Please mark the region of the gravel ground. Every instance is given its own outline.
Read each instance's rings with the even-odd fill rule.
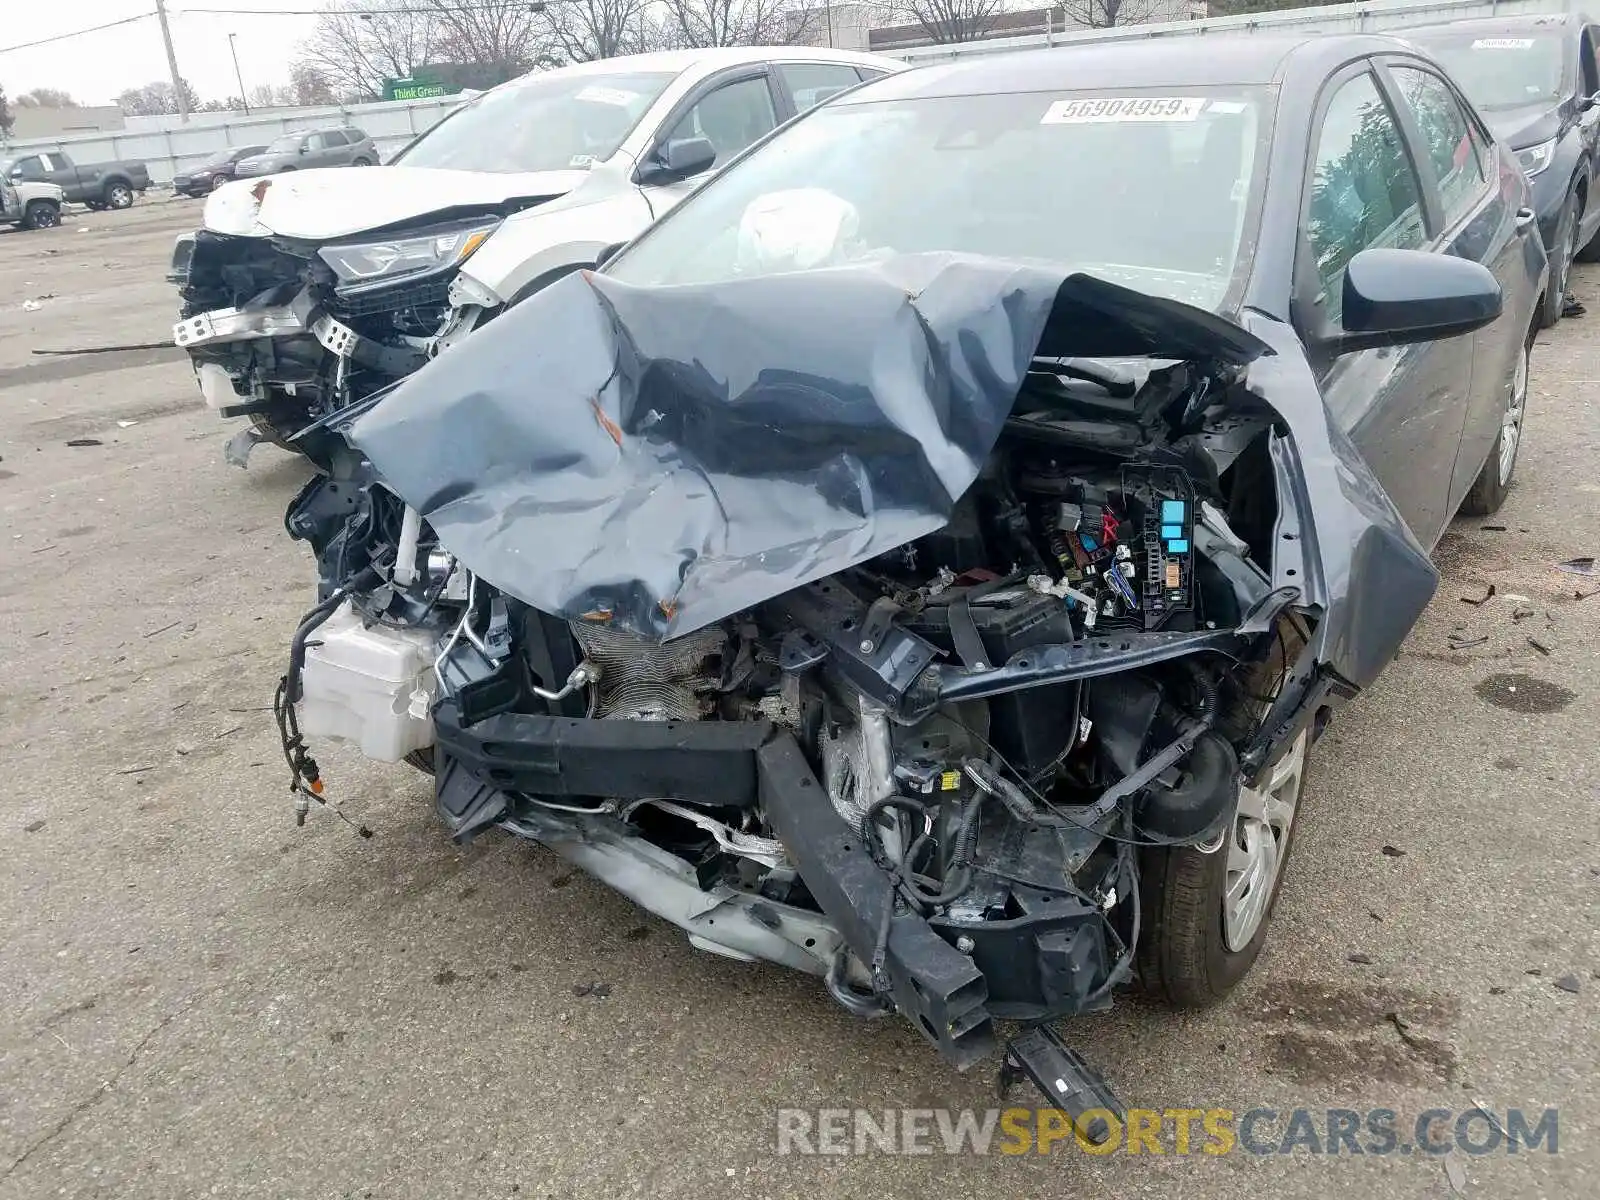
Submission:
[[[435,826],[424,779],[338,752],[318,754],[331,787],[371,840],[324,811],[296,831],[268,706],[292,627],[312,597],[309,557],[281,533],[282,510],[307,471],[268,447],[242,472],[222,462],[228,426],[203,410],[184,360],[161,350],[41,360],[32,349],[161,341],[175,316],[161,273],[172,234],[194,225],[199,205],[173,201],[68,219],[60,231],[0,234],[0,723],[12,762],[0,825],[0,1195],[153,1197],[866,1196],[1237,1196],[1600,1195],[1600,860],[1595,715],[1600,709],[1600,597],[1600,583],[1553,570],[1554,562],[1600,551],[1599,271],[1580,267],[1575,286],[1594,311],[1542,336],[1518,484],[1497,519],[1457,523],[1438,550],[1445,583],[1401,657],[1323,741],[1273,936],[1255,972],[1226,1005],[1180,1016],[1131,1001],[1065,1031],[1135,1107],[1277,1109],[1257,1139],[1281,1138],[1291,1108],[1393,1108],[1409,1119],[1425,1108],[1559,1108],[1559,1154],[1117,1155],[924,1156],[776,1154],[777,1109],[986,1108],[996,1103],[992,1069],[957,1076],[901,1022],[857,1023],[808,978],[712,957],[542,849],[495,835],[458,849]]]

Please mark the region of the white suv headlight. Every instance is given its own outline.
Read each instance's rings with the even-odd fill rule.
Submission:
[[[1537,145],[1515,151],[1515,155],[1522,170],[1527,177],[1532,178],[1547,168],[1552,161],[1557,139],[1553,138]]]
[[[338,276],[340,294],[359,292],[370,286],[387,286],[400,280],[434,274],[458,265],[487,240],[499,223],[498,219],[440,226],[403,237],[378,241],[324,246],[317,253]]]

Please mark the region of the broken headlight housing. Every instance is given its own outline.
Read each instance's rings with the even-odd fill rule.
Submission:
[[[485,242],[499,224],[498,220],[475,219],[442,224],[401,237],[374,241],[324,246],[317,252],[338,278],[337,291],[343,295],[355,294],[373,287],[386,287],[396,282],[430,276],[456,267]]]

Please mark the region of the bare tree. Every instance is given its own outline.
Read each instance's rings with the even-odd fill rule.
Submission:
[[[1138,24],[1148,21],[1155,13],[1155,0],[1060,0],[1059,6],[1071,23],[1091,28],[1109,28],[1120,25]],[[1274,7],[1284,6],[1274,1]]]
[[[936,43],[945,44],[979,40],[989,34],[1004,6],[1004,0],[898,0],[897,9],[904,19],[916,24]],[[1088,3],[1100,0],[1081,0]]]
[[[8,134],[13,126],[13,119],[6,98],[3,86],[0,86],[0,134]]]
[[[436,16],[439,40],[438,50],[443,61],[488,68],[492,82],[502,82],[526,71],[546,52],[548,41],[546,16],[551,8],[568,8],[567,1],[542,6],[523,0],[480,0],[467,6],[458,0],[422,0],[421,6]]]
[[[786,44],[805,40],[811,26],[821,20],[822,9],[816,6],[802,7],[790,0],[664,0],[673,42],[682,47],[703,47]]]
[[[338,7],[331,8],[318,17],[316,30],[304,46],[294,69],[317,73],[331,91],[346,98],[381,96],[385,79],[410,77],[413,71],[433,59],[445,40],[439,14],[422,7],[408,8],[394,4],[392,0],[347,0]]]
[[[643,51],[651,40],[647,34],[646,11],[650,0],[561,0],[543,6],[543,35],[549,46],[545,63],[553,66],[556,60],[583,62]]]
[[[307,63],[301,62],[291,66],[289,86],[293,93],[293,103],[301,106],[336,104],[337,97],[331,84],[321,71]]]
[[[67,91],[47,87],[34,89],[16,97],[15,103],[18,108],[45,108],[56,109],[77,107],[77,103]]]
[[[180,112],[176,91],[171,83],[164,81],[154,81],[139,88],[127,89],[118,95],[116,102],[128,116],[139,116],[173,114]],[[186,106],[191,112],[200,109],[199,97],[187,80],[180,80],[186,102]]]

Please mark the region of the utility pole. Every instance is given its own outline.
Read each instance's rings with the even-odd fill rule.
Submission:
[[[247,96],[238,61],[235,42],[236,34],[229,32],[228,38],[237,80],[245,115],[249,115],[250,111]]]
[[[189,118],[188,101],[184,84],[179,71],[165,6],[165,0],[155,0],[155,8],[164,44],[181,123],[187,123]]]

